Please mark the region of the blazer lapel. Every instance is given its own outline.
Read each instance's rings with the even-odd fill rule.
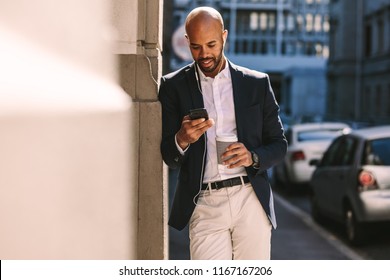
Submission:
[[[242,121],[240,116],[242,115],[242,110],[244,110],[243,105],[243,98],[244,96],[240,90],[240,87],[241,89],[244,82],[244,80],[243,73],[237,69],[235,65],[229,61],[228,60],[231,76],[232,82],[232,86],[234,102],[235,114],[237,130],[238,138],[241,139],[243,134],[242,133],[242,129],[245,125]]]
[[[196,67],[195,69],[196,66],[194,62],[188,70],[187,69],[186,75],[190,90],[191,99],[192,99],[193,108],[203,108],[204,106],[203,97],[201,92],[199,89],[200,84],[196,78],[196,73],[195,75]]]

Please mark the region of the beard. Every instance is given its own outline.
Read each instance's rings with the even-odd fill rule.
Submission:
[[[223,55],[222,50],[217,58],[213,57],[201,58],[197,60],[197,63],[202,71],[202,72],[207,73],[213,73],[216,69],[222,65],[223,61],[222,62]],[[206,67],[201,63],[204,61],[211,60],[212,62],[212,64],[210,66]]]

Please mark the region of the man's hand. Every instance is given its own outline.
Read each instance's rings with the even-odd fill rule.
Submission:
[[[188,115],[186,115],[183,119],[180,130],[178,131],[176,135],[176,139],[179,145],[183,150],[188,147],[188,145],[197,141],[208,129],[214,125],[214,120],[212,119],[205,120],[204,118],[193,120],[190,119]]]
[[[227,147],[226,152],[222,154],[222,156],[223,164],[229,168],[234,168],[243,166],[244,167],[248,167],[252,165],[253,163],[251,152],[247,150],[247,149],[243,143],[238,142],[232,144]],[[223,160],[231,156],[233,157],[229,159],[227,160]]]

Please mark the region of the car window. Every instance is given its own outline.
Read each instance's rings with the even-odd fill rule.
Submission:
[[[340,157],[339,164],[339,165],[344,166],[348,166],[353,164],[354,157],[357,144],[357,140],[355,138],[349,137],[344,137],[343,140],[342,145],[340,145],[340,148],[338,152]]]
[[[298,142],[313,141],[332,140],[342,134],[344,129],[317,129],[319,130],[315,130],[303,131],[298,133]]]
[[[339,149],[340,145],[342,141],[342,137],[340,137],[333,142],[325,153],[321,161],[321,166],[330,166],[334,165],[337,161],[337,153]]]
[[[364,151],[365,153],[362,164],[365,165],[384,165],[389,166],[390,164],[390,138],[382,138],[384,139],[379,139],[368,141],[366,143]]]
[[[357,144],[357,140],[355,138],[347,136],[337,138],[332,144],[331,144],[329,148],[325,153],[321,162],[321,166],[345,166],[352,165],[354,157]]]

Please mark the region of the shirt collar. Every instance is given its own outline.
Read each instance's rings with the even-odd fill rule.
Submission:
[[[228,63],[227,59],[225,59],[226,61],[224,69],[222,69],[218,75],[216,76],[221,75],[221,77],[229,78],[230,76],[230,72]]]

